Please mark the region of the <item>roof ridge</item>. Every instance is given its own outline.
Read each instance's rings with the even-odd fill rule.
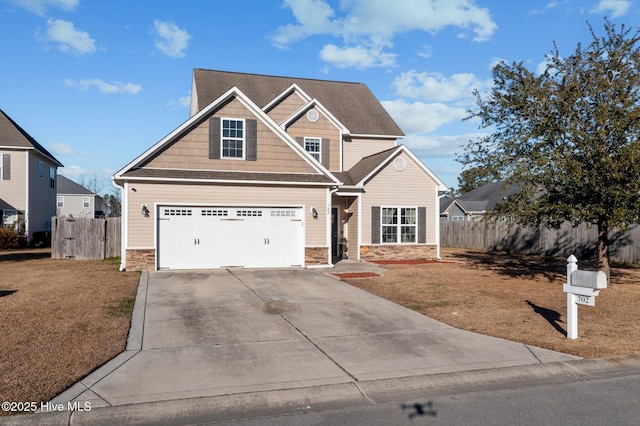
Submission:
[[[193,71],[198,70],[202,71],[223,73],[230,74],[243,75],[263,77],[284,79],[301,80],[323,82],[338,83],[360,85],[366,85],[361,82],[350,81],[336,80],[323,79],[306,77],[300,77],[280,75],[264,74],[260,73],[240,72],[221,70],[209,69],[196,67]]]

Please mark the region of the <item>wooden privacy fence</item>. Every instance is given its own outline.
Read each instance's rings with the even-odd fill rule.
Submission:
[[[584,225],[574,227],[569,223],[563,224],[559,229],[533,228],[519,226],[508,222],[481,222],[467,221],[463,222],[443,221],[440,224],[440,241],[442,247],[451,247],[477,249],[491,251],[505,251],[517,253],[567,257],[572,254],[582,258],[597,256],[597,227]],[[617,228],[609,232],[610,248],[610,260],[617,262],[640,263],[640,225],[635,225],[625,232]]]
[[[51,238],[52,258],[59,259],[77,259],[81,260],[96,259],[103,259],[113,257],[119,257],[121,253],[121,217],[111,217],[102,219],[59,217],[53,217]]]

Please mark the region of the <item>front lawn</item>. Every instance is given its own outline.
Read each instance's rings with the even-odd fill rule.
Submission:
[[[595,299],[595,307],[580,305],[578,311],[578,340],[566,339],[566,294],[561,287],[566,280],[566,259],[491,253],[469,250],[444,248],[442,252],[443,260],[452,262],[394,265],[383,265],[388,271],[381,277],[343,279],[353,285],[455,327],[497,337],[589,358],[640,352],[640,267],[613,265],[611,283]],[[584,264],[579,264],[580,269],[587,269],[590,265]]]
[[[136,272],[118,272],[119,260],[93,261],[53,260],[48,250],[0,252],[0,375],[0,400],[5,401],[47,401],[79,380],[124,350],[140,274]]]

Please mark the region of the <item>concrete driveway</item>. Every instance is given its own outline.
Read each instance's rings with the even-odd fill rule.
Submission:
[[[577,359],[571,356],[456,329],[353,287],[332,276],[330,270],[272,269],[255,270],[233,269],[228,270],[143,273],[126,351],[56,398],[53,402],[90,401],[93,407],[110,406],[292,389],[315,389],[318,396],[322,389],[335,395],[345,389],[357,389],[364,383],[435,374],[536,364]]]

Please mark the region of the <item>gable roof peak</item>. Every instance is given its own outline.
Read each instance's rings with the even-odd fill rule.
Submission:
[[[61,163],[28,133],[13,120],[0,108],[0,146],[4,146],[20,148],[33,149],[49,159],[58,167],[63,167],[62,163]]]

